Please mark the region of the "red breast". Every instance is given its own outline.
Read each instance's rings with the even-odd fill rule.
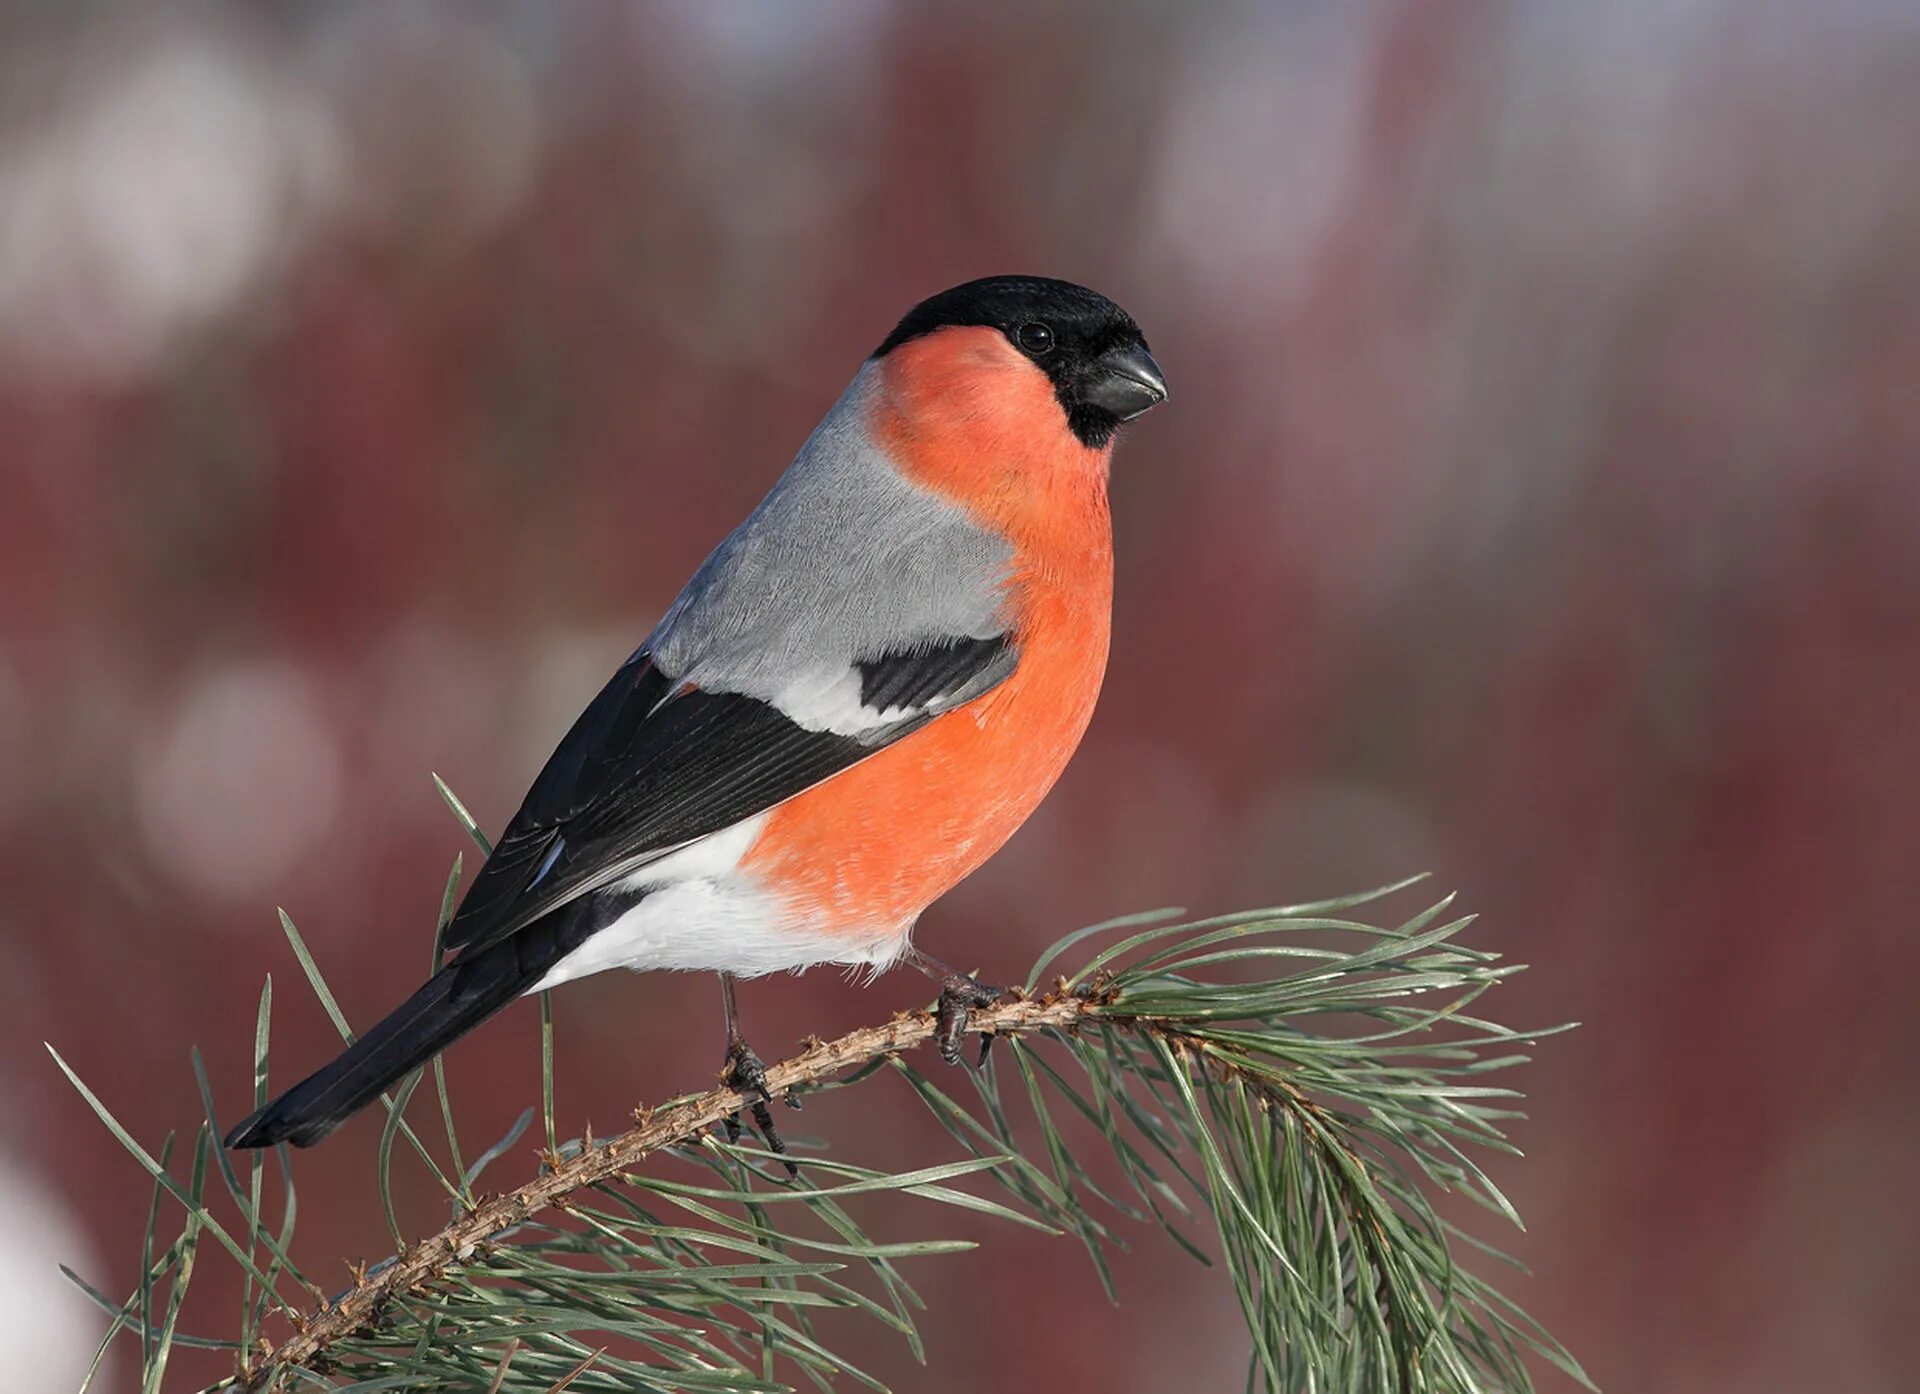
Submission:
[[[826,925],[856,932],[907,927],[926,906],[986,861],[1022,824],[1053,785],[1080,741],[1095,705],[1108,654],[1112,589],[1111,531],[1106,489],[1111,447],[1087,448],[1072,436],[1050,382],[994,328],[947,328],[900,346],[886,356],[867,428],[903,472],[1008,538],[1014,550],[1008,593],[1021,657],[1016,671],[994,690],[774,810],[743,865],[762,884],[781,893],[802,913],[823,912]]]

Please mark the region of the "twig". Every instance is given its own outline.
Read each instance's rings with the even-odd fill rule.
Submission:
[[[366,1328],[386,1303],[435,1279],[451,1264],[464,1260],[495,1236],[564,1200],[569,1194],[612,1177],[652,1153],[685,1142],[736,1113],[751,1101],[738,1090],[722,1087],[656,1111],[636,1110],[637,1126],[584,1151],[507,1194],[485,1198],[444,1229],[403,1251],[390,1263],[358,1279],[344,1295],[294,1323],[297,1331],[242,1377],[240,1388],[257,1391],[276,1370],[308,1365],[331,1344]],[[930,1013],[916,1012],[824,1042],[766,1069],[768,1088],[776,1094],[824,1080],[878,1058],[917,1046],[931,1038],[936,1026]],[[968,1030],[1006,1034],[1073,1028],[1099,1004],[1098,998],[1056,993],[1042,998],[1016,998],[972,1011]]]

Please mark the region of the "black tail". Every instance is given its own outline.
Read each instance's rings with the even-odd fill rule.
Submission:
[[[264,1148],[284,1140],[300,1148],[314,1144],[399,1079],[494,1014],[538,981],[554,958],[536,953],[534,963],[524,962],[523,946],[509,940],[439,971],[406,1002],[363,1035],[339,1057],[241,1122],[224,1140],[228,1148]]]

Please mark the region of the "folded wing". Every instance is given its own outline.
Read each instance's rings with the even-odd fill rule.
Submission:
[[[449,926],[444,943],[463,962],[548,913],[686,844],[771,808],[906,736],[942,713],[989,691],[1016,668],[1017,650],[1009,635],[932,640],[860,658],[828,697],[811,696],[801,720],[775,699],[686,687],[662,670],[644,649],[627,662],[581,715],[540,773]],[[830,726],[818,719],[823,703],[840,698]]]

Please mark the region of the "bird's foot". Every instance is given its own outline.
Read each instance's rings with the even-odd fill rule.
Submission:
[[[985,986],[969,975],[955,972],[943,979],[936,1009],[934,1038],[942,1059],[950,1065],[960,1065],[962,1056],[961,1044],[967,1028],[972,1008],[992,1005],[1006,995],[1006,989]],[[990,1032],[982,1032],[977,1067],[984,1067],[996,1036]]]
[[[787,1155],[787,1148],[775,1125],[770,1106],[773,1098],[769,1088],[765,1064],[744,1040],[736,1038],[728,1048],[722,1082],[728,1087],[748,1096],[753,1120],[770,1150],[779,1155],[790,1177],[798,1179],[797,1167]],[[729,1143],[737,1143],[741,1133],[739,1114],[735,1112],[723,1120]],[[798,1110],[801,1106],[798,1099],[789,1092],[784,1098],[789,1107]]]

